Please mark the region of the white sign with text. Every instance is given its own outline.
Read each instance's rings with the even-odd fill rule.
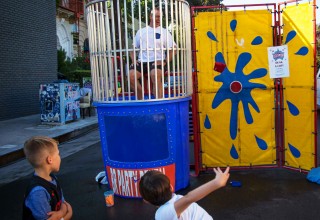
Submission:
[[[268,57],[270,78],[280,78],[289,77],[289,65],[288,48],[287,44],[282,46],[268,47]]]

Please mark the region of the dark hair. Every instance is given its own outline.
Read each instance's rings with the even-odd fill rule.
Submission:
[[[141,195],[143,199],[156,206],[160,206],[164,204],[172,198],[172,194],[170,182],[169,178],[164,174],[158,171],[154,170],[149,170],[142,176],[139,185],[140,195]]]

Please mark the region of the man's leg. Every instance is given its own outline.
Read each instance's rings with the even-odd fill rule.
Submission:
[[[155,69],[152,69],[150,75],[151,75],[151,79],[153,84],[152,92],[155,97],[159,99],[163,97],[163,90],[162,77],[162,73],[161,69],[157,68],[157,72]],[[157,85],[156,83],[157,80]]]
[[[133,69],[132,68],[129,72],[130,82],[130,90],[136,93],[136,97],[140,100],[142,100],[143,94],[142,88],[140,83],[139,80],[141,78],[141,74],[140,72],[136,70],[136,71]],[[137,91],[135,91],[135,86],[137,86]]]

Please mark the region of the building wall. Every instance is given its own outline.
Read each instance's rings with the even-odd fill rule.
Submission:
[[[1,29],[0,36],[0,49],[1,47],[0,59],[0,120],[20,117],[39,113],[39,84],[52,82],[57,79],[57,48],[56,21],[55,19],[56,11],[55,1],[42,0],[34,2],[16,0],[12,0],[2,4],[0,16],[1,23],[0,24]]]
[[[62,49],[66,52],[66,56],[70,58],[71,60],[74,56],[73,43],[73,38],[71,33],[72,31],[72,24],[71,24],[64,18],[57,17],[56,19],[57,35],[57,36],[59,43],[57,46],[57,49]],[[58,47],[61,46],[61,48]]]

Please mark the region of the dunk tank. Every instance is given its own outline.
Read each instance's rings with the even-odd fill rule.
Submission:
[[[175,190],[185,188],[189,183],[189,109],[192,91],[191,24],[190,8],[186,1],[181,0],[161,1],[117,1],[94,1],[87,4],[86,9],[89,39],[94,104],[97,109],[104,164],[110,186],[116,195],[131,198],[139,197],[138,184],[141,177],[147,170],[159,170],[168,176]],[[130,64],[137,62],[139,54],[145,52],[149,58],[156,53],[161,54],[161,64],[156,67],[155,76],[148,71],[141,71],[141,78],[135,67],[130,69]],[[137,47],[133,42],[137,31],[149,25],[152,21],[149,34],[145,47]],[[154,7],[160,11],[160,26],[164,28],[154,35],[155,18]],[[162,40],[171,37],[171,43],[166,43]],[[134,79],[134,83],[130,82],[129,71]],[[139,44],[145,43],[140,40]]]

